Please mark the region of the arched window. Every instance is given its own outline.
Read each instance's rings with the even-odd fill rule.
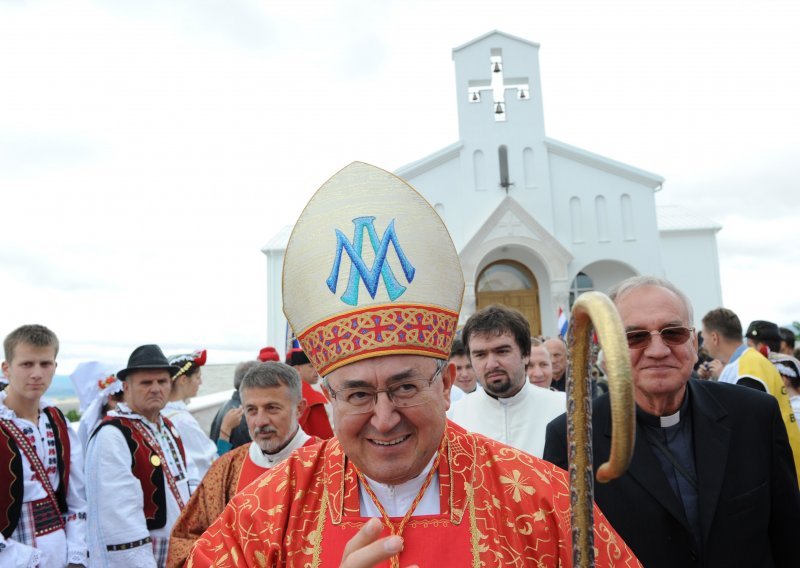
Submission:
[[[483,152],[480,150],[475,150],[473,154],[473,173],[475,189],[479,191],[486,190],[487,188],[485,160]]]
[[[595,199],[595,211],[596,217],[597,239],[598,242],[610,242],[609,233],[608,213],[607,210],[605,197],[599,194]]]
[[[634,214],[631,196],[627,194],[622,194],[621,199],[622,222],[623,228],[623,236],[626,241],[636,240],[634,221]]]
[[[583,224],[581,202],[578,197],[572,197],[570,200],[570,211],[571,231],[572,243],[577,244],[584,242],[583,235]]]
[[[477,285],[477,292],[500,292],[524,290],[528,290],[537,287],[534,283],[532,274],[524,266],[513,261],[501,261],[489,265],[480,275]]]
[[[570,287],[569,300],[569,307],[572,308],[577,297],[585,292],[592,291],[594,288],[592,279],[583,272],[578,272]]]
[[[526,147],[523,152],[524,175],[525,187],[529,189],[534,188],[536,185],[534,166],[534,152],[532,148]]]

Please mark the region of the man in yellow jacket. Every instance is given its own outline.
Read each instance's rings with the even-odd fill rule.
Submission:
[[[743,343],[742,323],[734,312],[725,308],[718,308],[707,313],[702,320],[703,327],[704,345],[710,356],[723,362],[725,366],[718,381],[742,385],[769,393],[777,399],[794,456],[795,468],[800,478],[800,428],[797,423],[782,378],[774,365],[760,349],[768,347],[768,343],[773,337],[779,341],[778,326],[769,322],[757,321],[752,323],[747,330],[748,344]]]

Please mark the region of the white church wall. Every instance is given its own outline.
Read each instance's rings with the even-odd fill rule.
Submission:
[[[665,231],[660,234],[663,270],[663,276],[685,292],[692,302],[694,309],[694,323],[699,326],[703,315],[709,311],[723,305],[717,248],[714,230],[696,230],[694,231]],[[735,306],[727,306],[734,310]]]
[[[651,273],[660,271],[660,250],[653,189],[634,181],[552,153],[550,159],[551,183],[555,197],[554,214],[556,220],[555,237],[574,254],[572,277],[589,264],[606,259],[615,259],[632,267],[637,273]]]
[[[267,332],[267,344],[276,348],[283,358],[285,354],[286,332],[287,323],[282,308],[282,269],[285,250],[273,250],[265,253],[267,266]]]

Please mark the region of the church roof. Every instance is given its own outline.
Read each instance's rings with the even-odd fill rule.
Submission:
[[[463,144],[459,141],[448,146],[411,163],[402,166],[394,171],[394,174],[402,178],[413,178],[437,167],[442,164],[459,157]]]
[[[659,232],[678,231],[708,230],[716,232],[723,228],[721,225],[703,216],[678,205],[662,205],[657,207],[657,221]]]
[[[550,153],[587,165],[650,187],[656,191],[660,190],[665,180],[662,176],[611,159],[565,143],[551,138],[545,137],[545,145]]]
[[[281,252],[285,251],[290,236],[293,229],[293,225],[286,225],[278,232],[261,248],[261,252],[265,254],[276,251]]]
[[[499,35],[517,42],[527,44],[537,48],[540,47],[540,44],[497,30],[493,30],[452,49],[453,54],[483,40],[493,35]]]

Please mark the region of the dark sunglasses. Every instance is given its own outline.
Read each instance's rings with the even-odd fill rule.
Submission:
[[[627,342],[630,349],[641,349],[645,348],[650,344],[653,335],[659,335],[664,343],[669,346],[678,346],[682,345],[688,341],[695,329],[681,326],[675,327],[666,327],[660,330],[646,331],[648,330],[640,330],[630,331],[626,333]]]

